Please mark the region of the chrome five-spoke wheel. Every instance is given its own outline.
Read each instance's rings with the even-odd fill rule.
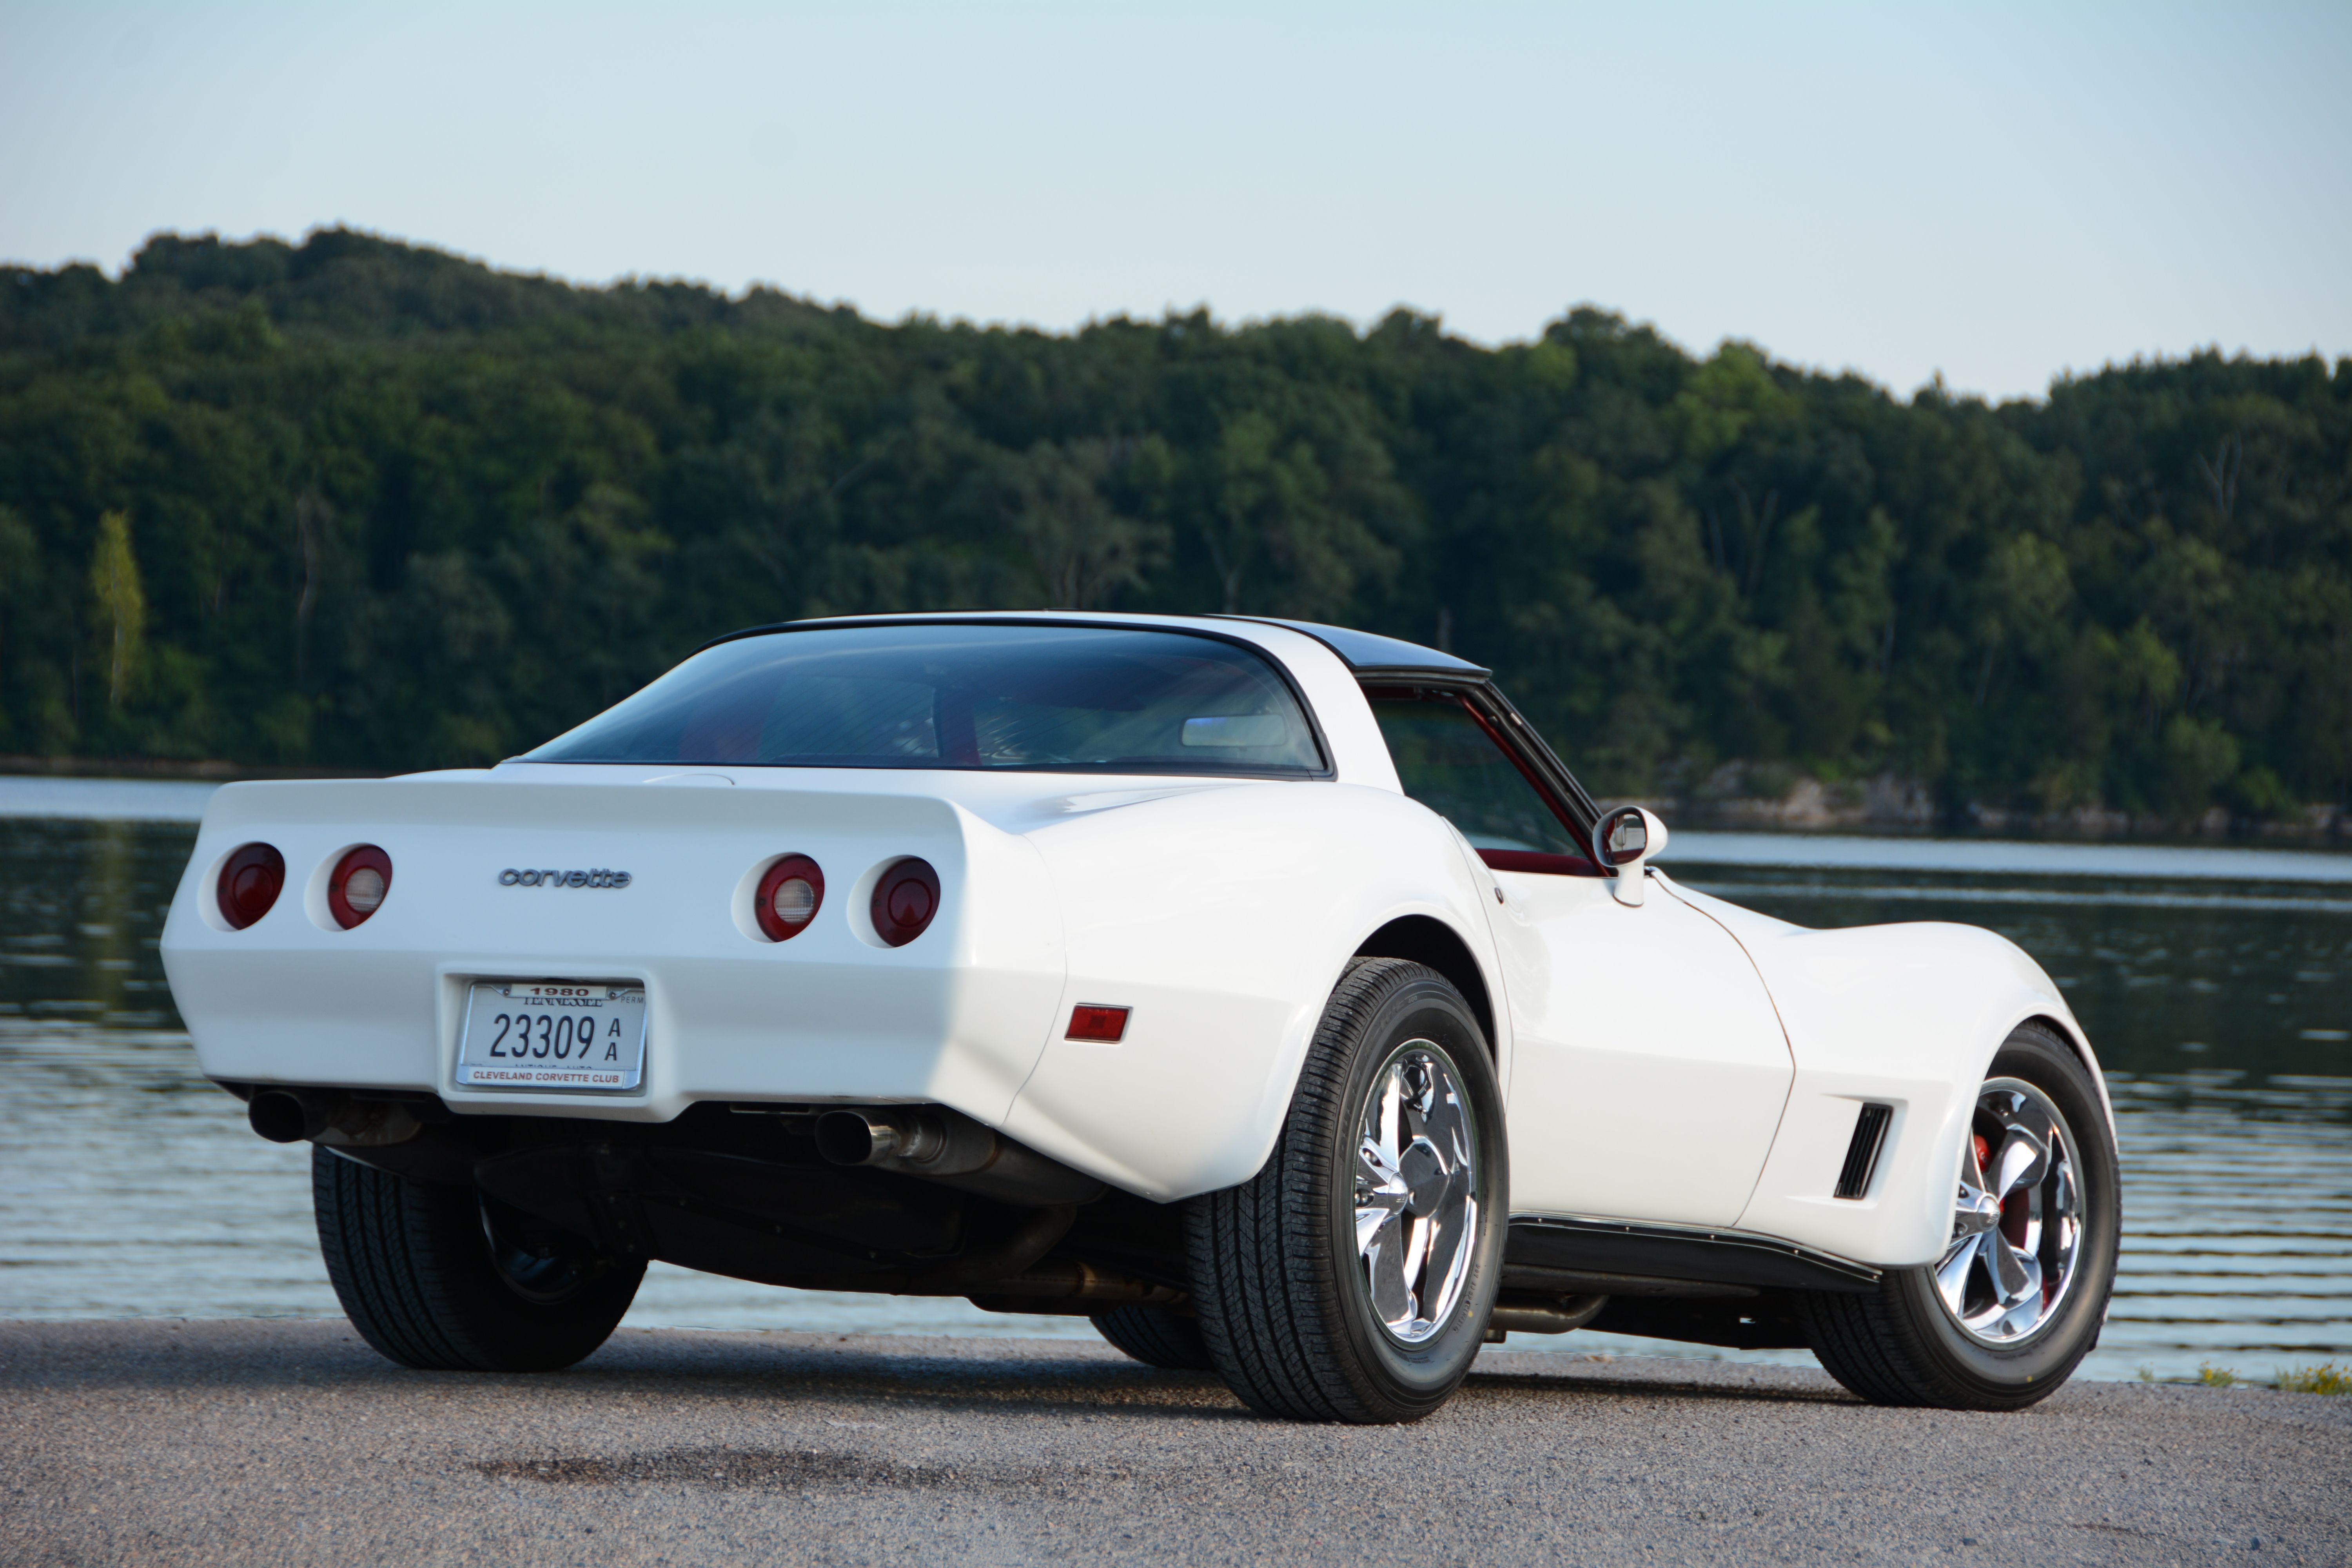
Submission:
[[[1792,1300],[1813,1351],[1843,1385],[1875,1404],[1994,1411],[2023,1409],[2062,1384],[2096,1343],[2112,1291],[2120,1228],[2119,1177],[2112,1129],[2094,1067],[2057,1026],[2037,1018],[2015,1026],[2002,1043],[1969,1106],[1949,1237],[1934,1262],[1885,1270],[1873,1289],[1797,1291]]]
[[[1428,1040],[1412,1040],[1399,1047],[1375,1077],[1362,1119],[1355,1175],[1355,1237],[1375,1313],[1389,1332],[1406,1344],[1420,1344],[1440,1331],[1460,1297],[1478,1223],[1475,1133],[1447,1058]]]
[[[1508,1141],[1492,1056],[1475,1012],[1444,975],[1412,960],[1371,956],[1352,961],[1339,981],[1307,1055],[1275,1151],[1250,1181],[1192,1199],[1186,1213],[1190,1283],[1202,1345],[1227,1385],[1255,1411],[1291,1419],[1382,1423],[1416,1420],[1437,1409],[1462,1382],[1484,1344],[1501,1275],[1509,1204]]]
[[[1973,1340],[1990,1345],[2013,1344],[2036,1333],[2054,1316],[2074,1280],[2083,1236],[2084,1201],[2074,1135],[2051,1098],[2022,1079],[1998,1077],[1985,1083],[1978,1100],[1959,1179],[1951,1244],[1933,1270],[1937,1295],[1958,1326]]]

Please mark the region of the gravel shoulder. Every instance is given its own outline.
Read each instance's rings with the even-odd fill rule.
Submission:
[[[1819,1372],[1736,1364],[1487,1352],[1461,1396],[1426,1423],[1382,1429],[1289,1426],[1253,1418],[1211,1377],[1151,1372],[1102,1348],[1064,1342],[627,1331],[573,1372],[534,1377],[414,1373],[383,1363],[341,1321],[0,1323],[0,1563],[780,1563],[1120,1562],[1454,1563],[1903,1561],[2340,1563],[2352,1560],[2352,1398],[2077,1383],[2021,1415],[1880,1410],[1859,1405]]]

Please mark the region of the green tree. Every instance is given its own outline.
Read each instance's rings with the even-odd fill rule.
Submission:
[[[1366,331],[1322,316],[1230,325],[1202,310],[1055,334],[913,318],[889,325],[762,289],[737,298],[672,282],[578,289],[341,229],[290,244],[157,235],[117,280],[87,267],[9,268],[0,294],[0,750],[115,752],[382,770],[496,758],[527,747],[614,701],[719,630],[819,614],[1043,603],[1327,617],[1446,647],[1491,668],[1596,788],[1622,795],[1770,778],[1899,775],[1948,805],[2291,816],[2315,802],[2352,806],[2352,363],[2201,355],[2112,368],[1996,407],[1934,384],[1911,396],[1789,365],[1737,341],[1698,356],[1608,310],[1575,307],[1520,344],[1484,349],[1406,310]]]
[[[1158,455],[1140,452],[1141,443],[1086,439],[1065,444],[1040,442],[1005,463],[1011,523],[1042,584],[1047,605],[1082,609],[1105,607],[1118,592],[1144,587],[1149,574],[1165,561],[1170,531],[1164,524],[1136,519],[1117,511],[1101,489],[1123,465]]]
[[[147,602],[132,545],[129,514],[115,510],[102,514],[89,580],[103,646],[109,704],[119,710],[143,662]]]

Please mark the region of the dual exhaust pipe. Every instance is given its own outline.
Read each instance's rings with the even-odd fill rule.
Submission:
[[[313,1089],[273,1087],[256,1089],[247,1100],[248,1123],[254,1132],[267,1141],[283,1144],[309,1141],[331,1147],[373,1148],[402,1143],[416,1137],[424,1126],[408,1103],[394,1099],[375,1099]]]
[[[323,1097],[289,1089],[271,1089],[256,1091],[247,1102],[248,1121],[253,1132],[269,1142],[285,1144],[318,1138],[329,1126],[328,1103]]]
[[[940,1106],[893,1107],[835,1110],[821,1115],[814,1129],[818,1152],[835,1165],[875,1167],[913,1176],[1008,1203],[1046,1206],[1088,1203],[1106,1192],[1106,1184],[1014,1142],[971,1118]]]
[[[820,1155],[834,1165],[878,1168],[934,1182],[1003,1202],[1030,1206],[1055,1206],[1092,1202],[1107,1190],[1106,1184],[1008,1139],[972,1119],[942,1106],[891,1107],[829,1110],[818,1119],[814,1131]],[[308,1141],[331,1147],[375,1147],[407,1142],[422,1131],[422,1122],[403,1101],[306,1088],[270,1086],[254,1088],[247,1101],[249,1126],[258,1137],[282,1145]]]

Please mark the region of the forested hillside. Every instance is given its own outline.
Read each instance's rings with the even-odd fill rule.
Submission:
[[[1048,334],[914,320],[889,326],[764,290],[740,300],[675,283],[578,289],[345,231],[291,246],[158,237],[118,283],[88,268],[0,269],[0,753],[231,758],[258,764],[383,769],[484,762],[526,748],[614,700],[712,634],[751,623],[867,609],[1046,605],[1260,612],[1339,621],[1442,645],[1488,665],[1600,791],[1685,790],[1738,760],[1753,780],[1916,778],[1948,805],[2282,817],[2352,790],[2352,363],[2192,360],[2108,371],[2002,407],[1799,372],[1736,343],[1701,360],[1611,313],[1574,310],[1528,345],[1487,351],[1402,310],[1367,332],[1312,317],[1237,328],[1198,314]]]

